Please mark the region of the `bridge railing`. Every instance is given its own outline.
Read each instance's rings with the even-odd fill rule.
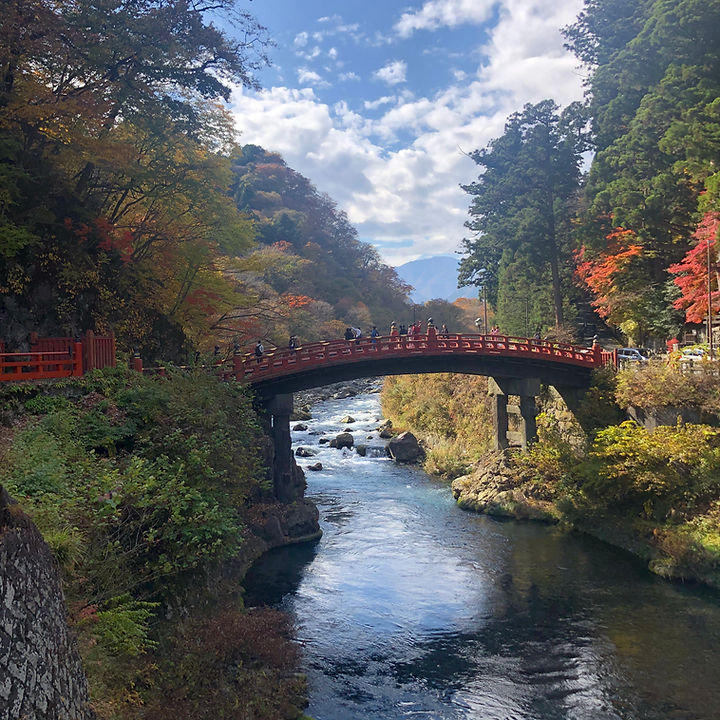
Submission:
[[[521,357],[532,359],[540,359],[595,369],[601,367],[611,359],[612,353],[605,353],[598,345],[592,348],[520,337],[474,334],[431,334],[408,336],[386,336],[348,340],[344,339],[304,344],[294,349],[279,349],[265,353],[260,358],[250,353],[234,356],[232,376],[241,381],[256,382],[294,372],[321,366],[327,366],[356,361],[362,358],[395,357],[400,358],[421,355],[475,355]]]

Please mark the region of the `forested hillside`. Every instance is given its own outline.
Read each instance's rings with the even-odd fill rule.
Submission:
[[[341,336],[346,326],[356,326],[366,330],[374,323],[387,331],[393,319],[407,316],[409,286],[401,281],[394,269],[384,264],[376,250],[369,244],[358,240],[357,232],[331,198],[319,192],[308,179],[287,166],[280,156],[253,145],[245,145],[231,165],[236,176],[231,191],[239,209],[254,220],[259,248],[248,259],[246,272],[239,274],[239,278],[255,291],[269,307],[282,308],[282,315],[256,315],[255,320],[259,335],[275,338],[276,342],[287,341],[287,333],[297,334],[301,341]]]
[[[501,327],[519,333],[528,305],[534,326],[571,325],[573,309],[587,292],[598,313],[636,343],[675,336],[683,322],[699,323],[707,314],[709,256],[714,314],[718,304],[716,243],[720,214],[720,136],[720,2],[653,0],[637,3],[588,1],[574,24],[564,30],[570,49],[576,54],[587,77],[588,104],[570,106],[561,112],[551,100],[527,106],[508,120],[504,135],[471,155],[483,171],[476,182],[465,187],[472,198],[467,226],[474,234],[464,242],[468,252],[461,269],[461,281],[486,286],[491,302],[497,307]],[[587,175],[581,175],[583,153],[591,151],[593,159]]]
[[[266,31],[230,0],[213,4],[213,17],[221,17],[241,44],[210,22],[208,7],[177,2],[50,3],[34,0],[6,5],[0,24],[0,211],[0,336],[11,349],[25,349],[28,334],[63,335],[115,331],[121,350],[138,349],[147,360],[186,361],[197,350],[263,340],[285,343],[290,332],[306,339],[340,335],[346,324],[386,326],[406,306],[408,289],[368,243],[361,243],[344,213],[281,159],[255,146],[238,147],[234,122],[223,106],[234,83],[255,88],[253,72],[263,65]]]

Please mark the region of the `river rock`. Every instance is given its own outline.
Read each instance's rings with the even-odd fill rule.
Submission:
[[[383,439],[391,439],[394,435],[392,428],[392,420],[386,420],[377,427],[377,431],[379,432],[379,437]]]
[[[317,462],[308,466],[308,470],[313,471],[320,471],[324,468],[321,462]]]
[[[308,407],[307,406],[295,409],[294,409],[290,416],[290,421],[297,421],[310,420],[312,417]]]
[[[358,444],[355,448],[356,451],[359,456],[365,457],[367,453],[367,445],[363,444]]]
[[[341,424],[351,424],[355,422],[355,418],[349,415],[345,415],[340,421]]]
[[[309,428],[308,427],[305,423],[298,423],[292,427],[293,432],[294,431],[305,431]]]
[[[337,435],[335,439],[335,443],[334,447],[341,449],[345,447],[351,448],[354,444],[354,438],[352,434],[348,432],[344,432]],[[331,447],[333,446],[331,441]]]
[[[390,456],[397,462],[416,462],[422,454],[422,451],[415,436],[409,432],[404,432],[399,435],[391,439],[387,446]]]
[[[331,442],[331,439],[327,437],[321,437],[318,441],[318,442],[320,445],[327,444]]]
[[[302,447],[298,447],[295,453],[297,457],[305,457],[303,458],[311,457],[317,454],[317,451],[311,448],[300,446]]]
[[[355,396],[359,393],[353,389],[349,388],[344,388],[334,394],[333,397],[335,399],[344,399]]]

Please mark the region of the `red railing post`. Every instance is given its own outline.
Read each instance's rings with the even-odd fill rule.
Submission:
[[[114,330],[110,330],[110,366],[115,368],[116,364],[116,342]]]
[[[132,369],[138,372],[143,372],[143,366],[142,359],[140,355],[139,351],[135,350],[132,359],[131,357],[130,365]]]
[[[88,330],[83,341],[85,346],[84,361],[85,370],[88,371],[96,368],[96,352],[94,331]]]
[[[83,376],[83,350],[81,342],[74,342],[73,347],[72,365],[71,376]]]

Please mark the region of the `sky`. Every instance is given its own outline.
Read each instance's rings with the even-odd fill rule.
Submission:
[[[549,97],[562,107],[583,97],[583,72],[577,59],[564,48],[560,28],[572,23],[582,7],[582,0],[274,0],[252,0],[246,7],[268,30],[276,46],[268,50],[273,65],[257,73],[262,92],[236,88],[230,103],[243,144],[256,144],[281,154],[289,166],[306,176],[320,192],[327,193],[348,216],[363,240],[374,245],[388,264],[396,266],[415,259],[460,251],[470,199],[460,186],[476,180],[479,169],[467,154],[501,135],[508,115]]]

